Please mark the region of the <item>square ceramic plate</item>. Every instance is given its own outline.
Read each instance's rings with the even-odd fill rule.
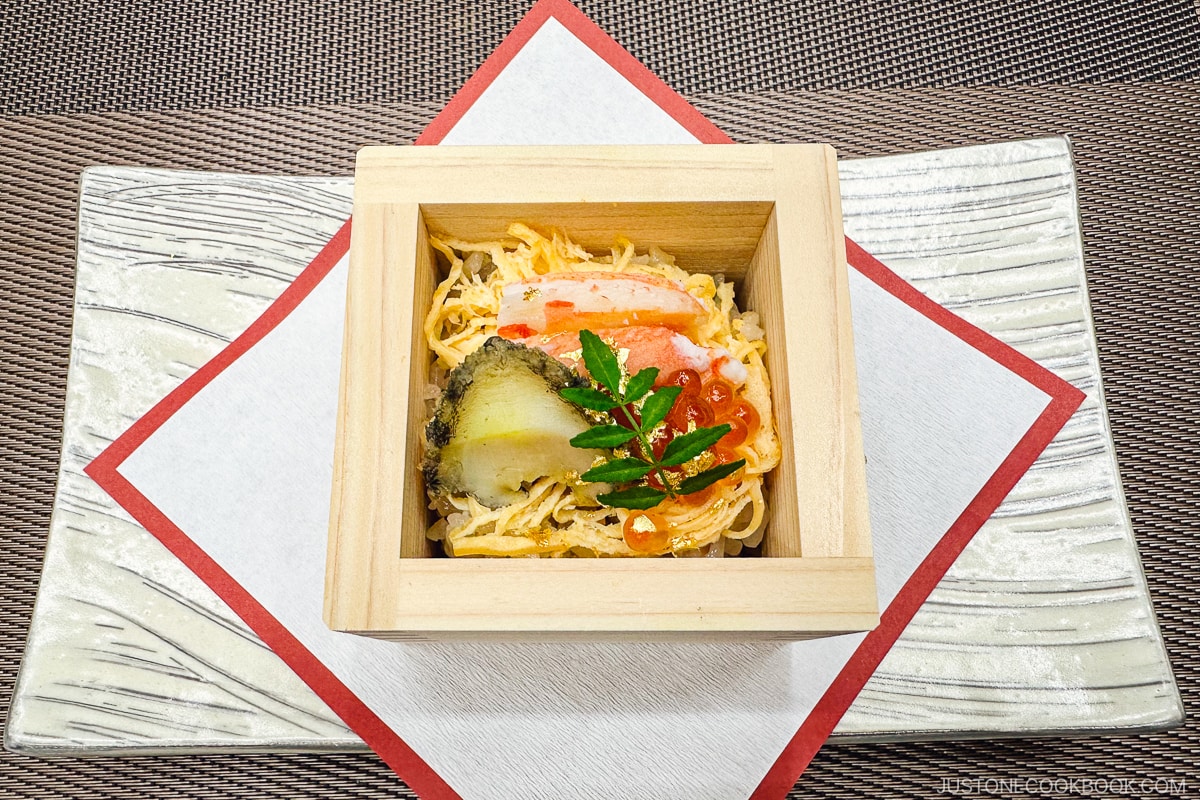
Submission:
[[[340,228],[351,211],[351,179],[272,178],[112,167],[90,170],[81,185],[75,317],[61,467],[42,583],[6,731],[6,746],[19,752],[71,754],[362,748],[362,741],[198,579],[82,472],[83,467],[157,401],[245,329]],[[842,200],[847,233],[936,300],[1089,390],[1088,400],[959,557],[838,724],[835,738],[920,739],[1153,729],[1178,723],[1182,707],[1153,614],[1120,486],[1099,387],[1100,375],[1088,306],[1071,158],[1065,140],[1049,139],[840,163]],[[1024,236],[996,236],[996,221],[1027,226]]]

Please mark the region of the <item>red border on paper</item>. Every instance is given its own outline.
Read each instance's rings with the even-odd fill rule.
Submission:
[[[873,282],[948,331],[1046,393],[1051,399],[1038,418],[902,587],[889,606],[882,612],[879,626],[867,635],[794,735],[751,796],[751,800],[767,800],[786,796],[904,629],[967,544],[1080,406],[1086,394],[1041,365],[928,298],[852,241],[847,238],[847,263]]]
[[[676,120],[683,127],[704,143],[733,143],[730,138],[567,0],[539,0],[415,141],[419,145],[438,144],[459,121],[466,112],[545,23],[552,18],[562,25],[644,94]]]
[[[248,329],[159,402],[83,469],[91,478],[211,588],[351,728],[423,799],[458,800],[459,795],[300,641],[225,570],[119,472],[119,466],[179,409],[286,318],[311,292],[349,250],[351,224],[347,221],[315,258]]]
[[[304,300],[349,249],[350,222],[346,223],[313,261],[247,330],[152,408],[85,468],[85,472],[223,599],[414,791],[424,798],[444,800],[460,797],[438,774],[250,594],[119,472],[120,465],[181,407],[272,330]],[[880,626],[867,636],[785,748],[753,794],[755,800],[785,797],[900,634],[960,552],[1080,405],[1083,393],[1025,356],[933,302],[850,240],[846,241],[849,264],[891,294],[1048,394],[1051,400],[1037,420],[883,612]],[[437,144],[547,20],[554,18],[704,143],[730,143],[730,139],[566,0],[540,0],[416,141],[420,144]]]

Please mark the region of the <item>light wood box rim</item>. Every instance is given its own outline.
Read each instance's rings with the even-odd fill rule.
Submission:
[[[364,148],[358,157],[324,610],[330,628],[386,638],[445,633],[615,631],[638,635],[729,632],[828,635],[833,617],[877,623],[845,261],[835,155],[828,145],[724,145],[718,148],[675,146]],[[425,228],[463,225],[478,238],[521,208],[567,214],[577,225],[651,227],[705,270],[707,253],[746,260],[731,273],[760,313],[771,315],[768,356],[786,463],[773,477],[779,535],[769,532],[768,557],[751,559],[424,559],[425,494],[412,486],[424,417],[423,404],[412,399],[422,392],[428,355],[420,331],[421,303],[436,279]],[[573,568],[576,575],[660,576],[663,580],[694,579],[696,597],[718,584],[779,572],[785,580],[808,579],[827,597],[824,621],[809,599],[772,616],[763,608],[761,630],[754,629],[753,612],[701,613],[679,626],[684,613],[650,598],[628,623],[614,624],[607,609],[624,607],[593,586],[588,597],[601,624],[556,613],[553,605],[536,600],[540,591],[570,589],[558,583],[567,562],[596,565]],[[519,574],[531,597],[531,615],[514,608],[490,617],[458,609],[456,618],[427,607],[419,618],[405,612],[407,586],[416,581],[433,593],[439,584],[470,594],[471,586],[454,584],[456,574]],[[815,297],[800,315],[785,313],[783,297]],[[629,237],[641,246],[664,245],[661,240]],[[855,568],[821,572],[820,564]],[[720,566],[675,566],[705,560]],[[807,377],[802,384],[788,379],[791,372]],[[403,490],[383,491],[388,479]],[[481,561],[507,566],[474,567]],[[634,210],[645,217],[621,217]],[[419,525],[419,543],[410,534]]]

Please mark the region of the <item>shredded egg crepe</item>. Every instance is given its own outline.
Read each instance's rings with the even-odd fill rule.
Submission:
[[[666,522],[670,540],[662,552],[650,553],[632,548],[623,533],[628,517],[639,512],[604,506],[595,499],[595,492],[573,473],[562,479],[543,477],[523,485],[517,501],[495,508],[484,505],[468,493],[438,494],[430,505],[442,517],[428,532],[451,556],[570,557],[661,555],[692,556],[735,555],[760,543],[768,514],[763,477],[780,462],[781,447],[772,421],[769,378],[763,360],[767,348],[755,313],[740,313],[735,305],[733,284],[711,274],[688,272],[676,266],[672,257],[653,247],[639,254],[633,243],[618,239],[609,254],[597,257],[561,235],[545,236],[522,224],[511,225],[506,240],[483,242],[431,238],[431,244],[449,263],[448,274],[435,290],[423,331],[434,360],[430,370],[430,405],[437,400],[450,372],[493,336],[515,338],[511,331],[502,331],[499,318],[506,287],[546,276],[587,272],[646,276],[673,282],[693,297],[702,309],[686,336],[697,348],[713,348],[727,353],[741,382],[738,396],[755,410],[760,424],[734,449],[746,466],[715,484],[702,504],[669,497],[652,510]]]

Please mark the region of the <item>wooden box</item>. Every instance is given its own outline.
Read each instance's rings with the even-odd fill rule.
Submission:
[[[825,145],[724,145],[720,146],[367,147],[358,154],[326,581],[325,620],[334,629],[396,640],[438,636],[599,637],[725,636],[792,639],[871,629],[878,621],[835,152]],[[563,232],[590,249],[604,253],[617,235],[673,253],[684,269],[723,273],[735,281],[740,308],[757,310],[766,334],[775,419],[783,446],[782,464],[767,478],[771,516],[760,558],[458,559],[435,557],[424,535],[431,519],[420,469],[429,355],[420,327],[441,274],[426,237],[431,230],[474,241],[501,238],[514,220]]]

